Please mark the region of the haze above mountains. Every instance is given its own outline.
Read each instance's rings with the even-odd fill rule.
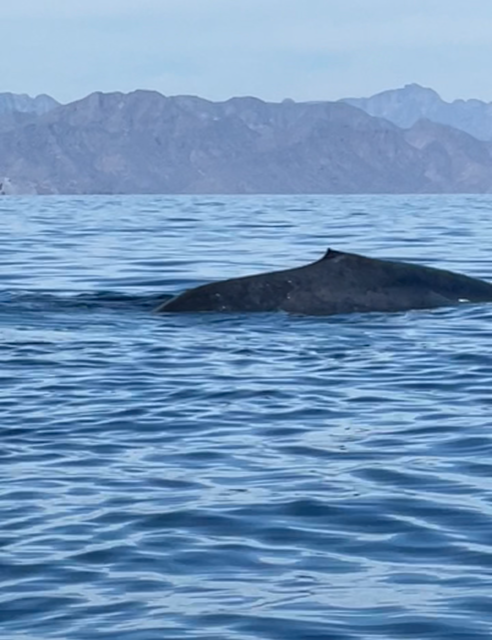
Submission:
[[[191,96],[166,97],[154,91],[137,91],[130,93],[96,93],[63,106],[48,96],[32,97],[0,93],[0,177],[0,193],[203,193],[492,193],[492,104],[476,100],[443,101],[435,91],[414,84],[366,98],[349,98],[334,102],[297,102],[267,103],[255,98],[233,98],[225,102],[214,102]]]

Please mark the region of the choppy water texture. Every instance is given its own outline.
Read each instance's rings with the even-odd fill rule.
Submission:
[[[490,304],[388,315],[373,314],[326,318],[290,317],[284,314],[157,316],[150,311],[163,296],[212,279],[304,264],[331,248],[422,262],[492,279],[492,197],[130,197],[44,198],[0,200],[0,432],[0,637],[7,640],[82,639],[153,640],[190,638],[213,640],[491,639],[492,627],[492,308]]]

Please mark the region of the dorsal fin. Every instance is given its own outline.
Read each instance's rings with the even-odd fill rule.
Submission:
[[[323,256],[318,260],[319,262],[327,260],[331,260],[344,255],[344,252],[339,251],[328,248]]]
[[[328,248],[325,253],[319,261],[323,261],[329,259],[331,259],[337,253],[332,250],[333,249]]]

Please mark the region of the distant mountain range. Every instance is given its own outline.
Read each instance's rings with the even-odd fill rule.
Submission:
[[[422,119],[426,119],[462,130],[481,140],[492,140],[492,103],[487,103],[476,99],[464,100],[459,99],[449,103],[442,100],[437,92],[429,88],[424,88],[417,84],[410,84],[400,89],[384,91],[369,98],[347,98],[343,101],[364,110],[370,115],[387,119],[402,128],[409,128]]]
[[[232,193],[492,193],[492,136],[492,107],[479,101],[444,103],[434,91],[413,85],[365,99],[348,99],[336,102],[297,103],[289,99],[281,103],[267,103],[255,98],[234,98],[221,103],[190,96],[166,97],[154,91],[137,91],[130,93],[95,93],[64,106],[45,95],[34,98],[0,93],[0,180],[0,193]],[[481,128],[482,139],[465,132],[465,126]],[[453,117],[454,127],[441,121]]]

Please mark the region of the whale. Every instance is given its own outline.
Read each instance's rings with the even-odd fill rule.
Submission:
[[[399,312],[492,301],[492,284],[476,278],[433,267],[398,261],[366,257],[358,254],[328,249],[321,258],[304,266],[217,281],[190,289],[165,301],[154,310],[159,313],[187,313],[210,312],[231,313],[276,312],[317,316],[373,312]]]

